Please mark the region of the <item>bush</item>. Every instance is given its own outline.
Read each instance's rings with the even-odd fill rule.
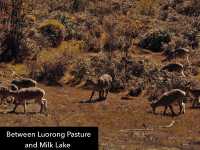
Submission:
[[[67,71],[67,66],[70,65],[74,58],[75,57],[81,53],[82,49],[82,42],[80,41],[69,41],[67,42],[63,42],[56,48],[51,48],[46,50],[42,50],[37,56],[37,60],[36,62],[32,62],[28,64],[30,66],[28,66],[30,74],[31,77],[44,82],[50,85],[54,84],[58,84],[61,79],[65,74],[65,71]]]
[[[186,86],[189,82],[189,80],[185,78],[180,77],[173,73],[171,73],[164,71],[160,71],[157,69],[151,69],[153,70],[149,70],[146,77],[149,82],[147,87],[147,92],[150,97],[149,96],[149,100],[152,100],[153,96],[154,98],[157,97],[157,98],[159,97],[165,92],[169,91],[173,89],[180,89],[184,91],[187,91],[187,86]]]
[[[65,34],[65,40],[71,40],[75,39],[80,40],[80,36],[77,27],[78,29],[76,17],[65,12],[61,12],[57,11],[56,12],[52,12],[50,18],[53,18],[57,20],[63,25],[65,26],[66,33]]]
[[[200,5],[199,0],[191,0],[189,1],[184,1],[178,5],[176,7],[177,12],[183,14],[183,15],[192,16],[200,16]]]
[[[82,81],[86,81],[89,80],[89,66],[90,64],[88,63],[91,63],[87,60],[81,60],[83,59],[79,60],[71,73],[74,77],[74,79],[75,79],[73,83],[74,85],[78,84]]]
[[[54,19],[50,19],[45,21],[41,24],[40,23],[39,29],[41,32],[50,43],[50,46],[55,47],[59,46],[59,45],[64,39],[65,26],[61,23],[58,21]]]
[[[113,78],[112,87],[111,91],[116,92],[126,88],[128,85],[129,87],[128,82],[139,78],[142,78],[145,73],[145,69],[143,64],[142,64],[137,61],[131,61],[131,58],[127,66],[127,73],[125,70],[124,64],[119,58],[111,60],[110,60],[108,56],[104,55],[100,55],[90,58],[82,60],[76,60],[77,62],[75,66],[73,68],[72,74],[75,78],[74,77],[75,81],[74,84],[85,83],[87,84],[85,86],[88,88],[91,79],[92,81],[97,80],[98,77],[105,73],[110,74]]]
[[[72,11],[83,11],[88,4],[88,1],[86,0],[73,0],[71,7]]]
[[[194,49],[199,47],[199,40],[197,36],[198,36],[198,31],[192,31],[188,32],[184,34],[184,38],[187,40],[187,44]]]
[[[28,64],[28,67],[30,71],[30,76],[35,79],[39,81],[41,81],[49,85],[55,85],[59,83],[59,81],[64,75],[67,68],[66,67],[67,58],[64,56],[59,56],[54,60],[42,62],[36,62],[38,63],[33,62]]]
[[[154,52],[159,52],[163,51],[162,47],[164,43],[169,43],[171,41],[171,37],[169,33],[165,31],[157,31],[159,32],[155,32],[147,35],[140,41],[139,45],[141,48],[148,49]]]
[[[157,2],[155,1],[157,0],[140,0],[138,5],[138,9],[140,13],[140,14],[149,16],[154,15]]]
[[[55,84],[57,84],[59,80],[63,77],[66,70],[66,65],[64,61],[63,62],[63,57],[60,58],[59,57],[57,61],[52,63],[50,62],[49,62],[42,64],[42,66],[43,70],[38,78],[40,80],[45,82],[50,85]]]
[[[114,79],[112,83],[111,90],[111,92],[119,92],[121,90],[125,89],[125,85],[123,81],[119,79]]]

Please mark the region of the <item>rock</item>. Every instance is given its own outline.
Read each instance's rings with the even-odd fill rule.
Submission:
[[[136,87],[132,87],[129,91],[128,95],[131,96],[135,97],[139,96],[142,92],[142,87],[140,86]]]
[[[121,80],[115,79],[117,80],[113,80],[112,85],[111,91],[113,92],[117,92],[124,89],[125,87],[125,86]]]

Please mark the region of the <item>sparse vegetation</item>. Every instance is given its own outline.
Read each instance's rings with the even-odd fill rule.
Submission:
[[[190,100],[193,99],[191,95],[187,94],[186,115],[179,117],[174,117],[176,124],[168,130],[157,128],[159,124],[170,122],[172,118],[152,115],[148,99],[151,101],[152,97],[159,99],[162,94],[175,88],[180,90],[187,91],[188,82],[192,82],[192,87],[196,88],[200,87],[200,51],[199,47],[200,39],[200,17],[199,12],[200,8],[198,0],[112,0],[23,0],[23,12],[15,5],[15,9],[9,8],[0,9],[0,17],[2,17],[1,11],[11,9],[11,11],[6,12],[10,17],[12,21],[8,20],[8,26],[2,29],[1,24],[7,21],[0,18],[0,65],[0,80],[7,85],[12,78],[30,77],[38,81],[38,86],[42,86],[47,92],[47,96],[49,104],[50,115],[44,119],[34,115],[26,120],[26,122],[19,120],[21,116],[17,117],[13,114],[8,114],[9,117],[0,116],[0,124],[9,123],[20,125],[30,123],[38,125],[90,125],[99,126],[100,130],[100,144],[103,149],[149,149],[151,145],[158,147],[174,147],[182,149],[194,149],[199,146],[198,132],[196,132],[199,128],[198,122],[199,115],[198,110],[190,109]],[[88,98],[90,94],[91,84],[99,78],[103,74],[108,74],[113,78],[112,82],[111,93],[108,97],[108,101],[102,103],[87,105],[79,104],[80,100]],[[174,72],[170,72],[167,70],[162,70],[163,66],[176,63],[181,63],[185,76],[180,76]],[[190,62],[189,64],[184,57],[176,57],[174,53],[177,48],[183,48],[187,49]],[[131,95],[136,96],[130,101],[123,101],[119,98],[130,88]],[[121,133],[121,129],[134,128],[142,128],[145,132]],[[106,147],[104,143],[108,144],[112,143],[113,145]],[[21,0],[14,0],[20,4]],[[15,13],[19,14],[15,19]],[[11,122],[8,118],[14,118]],[[150,128],[154,130],[146,132]],[[195,132],[191,127],[194,126]],[[194,145],[193,140],[197,141]]]
[[[156,8],[158,3],[157,0],[139,0],[138,5],[139,12],[143,15],[145,15],[149,16],[154,15]]]
[[[30,70],[30,75],[34,78],[38,80],[43,81],[46,83],[51,84],[58,84],[58,81],[64,76],[66,69],[67,71],[67,66],[72,60],[75,57],[81,53],[83,46],[81,41],[69,41],[67,42],[63,42],[56,48],[51,48],[47,50],[44,50],[39,53],[37,57],[37,62],[32,62],[28,65]]]

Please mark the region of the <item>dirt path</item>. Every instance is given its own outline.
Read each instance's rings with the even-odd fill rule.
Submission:
[[[160,149],[167,146],[181,148],[186,148],[200,149],[200,123],[199,110],[192,110],[188,104],[186,114],[173,118],[171,116],[153,115],[151,112],[148,101],[144,98],[133,98],[133,100],[121,100],[120,98],[122,94],[110,94],[107,101],[92,103],[80,103],[80,101],[85,100],[90,96],[91,91],[68,87],[60,88],[62,87],[49,87],[42,85],[41,86],[47,93],[46,97],[48,100],[48,116],[33,112],[39,111],[39,107],[37,105],[33,104],[28,105],[28,114],[19,113],[24,111],[21,105],[17,110],[18,114],[0,114],[0,126],[99,126],[100,144],[102,149],[115,150],[123,150],[146,149],[152,147],[157,147]],[[165,125],[170,124],[172,120],[175,120],[175,125],[170,128],[158,128],[159,125]],[[148,129],[154,129],[151,131],[120,131],[126,129]],[[2,107],[0,112],[3,112]]]

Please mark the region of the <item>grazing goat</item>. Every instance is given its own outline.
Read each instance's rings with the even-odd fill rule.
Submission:
[[[165,107],[163,114],[165,115],[168,107],[169,107],[172,113],[172,115],[175,115],[175,112],[173,110],[172,104],[177,102],[179,104],[180,110],[179,114],[181,114],[183,110],[183,113],[185,113],[185,106],[184,99],[186,95],[186,92],[183,91],[179,89],[173,89],[168,92],[166,92],[162,95],[160,99],[156,101],[151,103],[151,106],[153,110],[153,113],[156,113],[156,107],[163,106]]]
[[[178,48],[176,49],[175,49],[173,53],[174,53],[174,57],[176,58],[177,57],[184,57],[189,54],[190,50],[189,52],[189,49],[183,48]]]
[[[178,63],[171,63],[169,64],[168,64],[161,68],[163,69],[160,70],[166,70],[170,72],[176,72],[181,73],[182,76],[185,77],[185,75],[183,71],[184,70],[184,66],[182,64]]]
[[[13,96],[14,98],[14,102],[15,106],[13,110],[14,113],[18,105],[24,105],[24,113],[26,113],[26,102],[34,99],[36,103],[37,103],[41,106],[40,111],[40,113],[42,113],[44,109],[46,112],[47,108],[47,101],[48,100],[44,99],[45,91],[43,89],[35,87],[31,87],[27,88],[23,88],[19,90],[15,91],[10,90],[9,92],[10,96]]]
[[[98,83],[93,83],[93,90],[89,100],[92,101],[92,97],[94,96],[96,90],[97,91],[99,92],[99,99],[106,99],[109,91],[111,87],[112,81],[112,77],[108,74],[102,74],[104,75],[100,76],[97,82]]]
[[[15,85],[13,84],[9,84],[11,85],[8,85],[8,89],[13,91],[17,91],[18,89],[19,88]],[[11,96],[7,96],[6,99],[6,103],[9,104],[13,103],[14,102],[14,98]],[[5,99],[4,98],[4,100],[5,100]]]
[[[12,84],[16,85],[19,89],[24,88],[35,87],[37,83],[36,81],[28,78],[24,78],[20,79],[16,79],[11,82],[11,84]]]
[[[14,91],[18,90],[18,89],[15,85],[11,84],[7,86],[0,86],[0,100],[1,98],[0,104],[1,106],[1,104],[7,102],[5,103],[9,103],[12,102],[13,98],[11,96],[10,98],[9,91],[10,89]]]
[[[192,102],[192,108],[194,108],[200,104],[200,89],[190,89],[190,93],[194,96],[194,100]]]
[[[178,48],[176,49],[170,53],[168,55],[166,59],[164,59],[164,61],[169,60],[175,59],[178,58],[182,58],[186,57],[188,65],[190,65],[189,57],[188,57],[190,50],[185,48]]]
[[[190,94],[195,98],[192,100],[192,108],[194,108],[200,104],[200,88],[198,87],[194,87],[192,86],[196,86],[191,84],[193,83],[189,82],[188,83],[186,86],[187,88],[187,92],[185,93]]]
[[[9,86],[9,90],[10,89],[14,91],[17,91],[18,89],[18,87],[14,84],[10,84]]]

